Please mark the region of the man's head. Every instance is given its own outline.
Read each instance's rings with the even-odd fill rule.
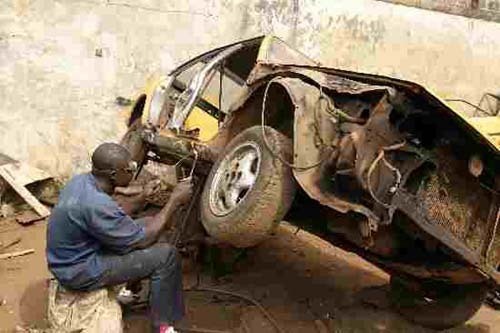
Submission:
[[[131,155],[126,148],[118,144],[112,143],[103,143],[97,147],[92,156],[92,174],[102,179],[105,179],[109,181],[113,187],[118,186],[126,186],[130,183],[137,168],[135,162],[132,160]]]

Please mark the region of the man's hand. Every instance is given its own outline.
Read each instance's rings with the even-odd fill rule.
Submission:
[[[191,198],[192,198],[193,190],[193,185],[191,181],[189,180],[183,180],[185,181],[180,181],[175,187],[172,192],[170,200],[174,203],[181,205],[188,203]]]
[[[145,224],[145,236],[143,240],[133,245],[137,248],[143,248],[149,246],[157,240],[162,231],[167,229],[171,226],[173,222],[172,218],[176,215],[180,205],[186,204],[192,199],[193,191],[193,185],[190,179],[182,180],[175,186],[167,203],[155,216],[151,217],[150,221]]]

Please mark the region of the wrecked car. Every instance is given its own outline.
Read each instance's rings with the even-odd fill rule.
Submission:
[[[394,308],[407,318],[424,326],[442,330],[467,321],[480,307],[488,291],[498,286],[500,275],[497,269],[500,259],[499,197],[500,183],[500,117],[466,118],[418,84],[397,79],[324,67],[271,35],[239,42],[207,52],[183,64],[150,84],[133,105],[128,122],[129,130],[122,141],[141,165],[151,160],[162,163],[182,165],[201,187],[192,200],[197,202],[194,215],[212,240],[241,248],[254,246],[271,236],[283,219],[341,248],[354,252],[391,274],[391,298]]]

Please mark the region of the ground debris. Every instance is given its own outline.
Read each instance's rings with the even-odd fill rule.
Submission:
[[[28,225],[46,218],[41,216],[30,210],[26,210],[16,216],[15,219],[19,224],[24,225]]]
[[[44,217],[50,215],[50,211],[38,201],[36,197],[34,197],[32,193],[28,191],[24,185],[18,181],[18,180],[6,167],[6,165],[0,167],[0,175],[18,194],[20,196],[41,216]]]
[[[10,217],[15,215],[16,210],[13,205],[9,204],[0,204],[0,217],[5,218]]]
[[[21,237],[18,237],[13,240],[9,242],[7,242],[4,246],[1,242],[0,245],[0,252],[2,252],[8,248],[19,243],[21,241]]]
[[[13,252],[2,254],[0,254],[0,260],[13,258],[15,257],[22,256],[34,253],[36,251],[33,249],[29,249],[25,250]]]

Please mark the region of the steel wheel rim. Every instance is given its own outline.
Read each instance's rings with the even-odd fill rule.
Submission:
[[[255,142],[246,142],[237,146],[228,154],[224,158],[219,165],[211,185],[209,199],[209,205],[213,214],[217,216],[223,216],[228,214],[235,210],[247,197],[255,185],[260,169],[262,158],[261,149]]]

